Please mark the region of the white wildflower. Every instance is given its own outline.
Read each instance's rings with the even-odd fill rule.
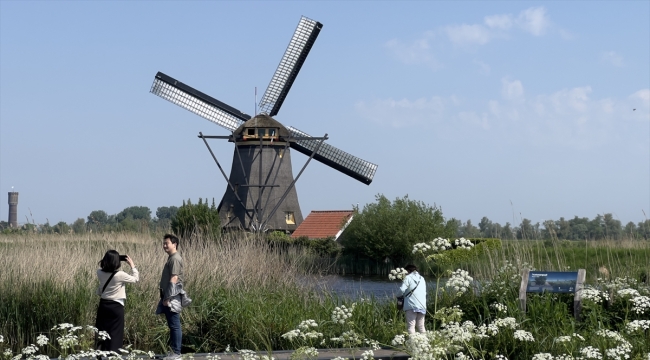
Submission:
[[[494,359],[497,360],[508,360],[508,359],[505,355],[499,354],[497,354]]]
[[[515,318],[511,317],[508,317],[504,318],[499,318],[494,321],[493,324],[500,328],[505,328],[516,329],[518,325]]]
[[[533,342],[535,341],[533,336],[530,332],[523,330],[516,330],[513,335],[516,340]]]
[[[581,335],[577,333],[573,333],[572,336],[573,337],[580,339],[581,341],[585,341],[585,338]]]
[[[431,249],[432,247],[429,245],[425,243],[416,243],[413,247],[412,253],[414,254],[419,253],[424,253]]]
[[[403,345],[405,341],[405,335],[401,334],[402,335],[398,334],[399,335],[395,335],[394,339],[391,341],[391,345],[395,346],[399,345]]]
[[[361,356],[363,360],[370,360],[374,359],[374,354],[373,350],[367,350],[362,353]]]
[[[620,297],[626,298],[627,297],[633,297],[640,296],[639,292],[637,290],[629,288],[625,288],[627,289],[622,289],[617,291],[617,295]]]
[[[608,358],[615,359],[628,359],[630,358],[630,354],[632,351],[632,347],[630,343],[626,341],[620,344],[616,347],[611,349],[606,349],[605,354]]]
[[[646,330],[650,329],[650,320],[635,320],[626,324],[626,332],[629,333],[635,332],[641,330]]]
[[[553,355],[549,353],[537,353],[539,354],[535,354],[532,358],[532,360],[553,360]]]
[[[608,294],[597,289],[591,288],[584,288],[581,293],[583,299],[592,301],[593,302],[599,304],[604,300],[606,301],[610,299]]]
[[[631,301],[633,304],[632,311],[638,314],[643,314],[650,309],[650,297],[646,296],[637,296],[633,298],[632,297]]]
[[[39,346],[44,346],[48,344],[49,340],[46,335],[40,334],[37,338],[37,340],[36,341]]]
[[[398,266],[398,268],[391,270],[389,276],[388,274],[389,280],[403,280],[406,275],[408,275],[408,272],[403,268],[399,268]]]
[[[348,358],[344,358],[339,356],[336,357],[331,360],[349,360]]]
[[[470,286],[473,281],[473,279],[466,270],[458,269],[452,273],[451,276],[445,285],[446,288],[451,290],[452,293],[455,293],[456,296],[459,296],[466,292],[470,287]]]
[[[595,359],[599,360],[602,359],[602,355],[599,350],[598,348],[595,348],[591,346],[586,346],[588,347],[583,348],[580,350],[580,354],[583,355],[584,359]]]
[[[3,353],[3,356],[8,357],[9,357],[13,354],[12,353],[11,349],[5,349]]]
[[[4,338],[3,335],[0,335],[0,343],[3,343],[4,342]]]
[[[461,327],[458,322],[451,322],[444,327],[444,328],[440,330],[440,334],[445,338],[450,340],[456,343],[466,343],[470,341],[473,337],[473,333],[465,328]]]
[[[568,354],[560,354],[562,355],[558,355],[553,359],[556,360],[577,360],[572,355]]]
[[[430,242],[431,248],[434,251],[442,251],[453,248],[452,247],[452,246],[448,239],[444,239],[439,237]]]
[[[379,342],[375,340],[369,339],[364,339],[363,341],[370,346],[372,350],[379,350],[380,348]]]
[[[103,341],[104,340],[111,339],[110,335],[105,331],[98,331],[97,335],[99,340]]]
[[[231,352],[230,344],[228,344],[225,349],[224,351],[227,353]]]
[[[490,309],[491,308],[495,309],[497,313],[502,312],[504,313],[507,312],[507,306],[500,303],[494,303],[490,305]]]
[[[309,330],[310,327],[318,327],[318,325],[315,320],[309,319],[301,322],[298,326],[299,329],[304,331]]]
[[[33,344],[24,348],[21,352],[24,355],[31,355],[37,352],[38,350],[38,348],[34,345]]]
[[[303,347],[299,349],[296,351],[305,355],[310,358],[314,358],[318,357],[319,353],[317,349],[313,347]]]
[[[555,337],[554,342],[560,343],[571,342],[572,338],[571,336],[560,336],[556,338]]]
[[[63,323],[61,324],[56,325],[50,330],[63,330],[71,328],[75,327],[73,326],[75,325],[67,323]]]
[[[460,239],[456,239],[453,244],[457,247],[455,248],[465,249],[469,250],[474,247],[474,245],[471,241],[461,237]]]
[[[344,305],[337,307],[332,311],[331,318],[334,323],[343,324],[345,324],[347,319],[351,318],[352,316],[353,311],[357,303],[353,303],[350,308],[348,308]]]

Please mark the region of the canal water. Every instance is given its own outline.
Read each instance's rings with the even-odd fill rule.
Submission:
[[[306,282],[320,292],[328,292],[337,296],[355,299],[364,299],[372,297],[381,300],[389,299],[391,300],[401,293],[399,289],[402,282],[398,280],[391,281],[385,276],[338,275],[327,275],[323,276],[311,276],[305,279]],[[435,289],[435,279],[426,278],[428,292]],[[441,285],[445,282],[441,279]]]

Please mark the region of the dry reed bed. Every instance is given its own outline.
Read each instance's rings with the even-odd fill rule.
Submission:
[[[0,282],[5,284],[14,283],[30,284],[50,280],[63,287],[75,286],[81,278],[96,284],[95,274],[99,261],[107,250],[114,249],[121,253],[130,255],[140,272],[140,281],[139,288],[152,290],[156,293],[162,268],[167,257],[162,248],[162,240],[147,234],[117,234],[79,235],[32,235],[25,237],[3,238],[3,255],[0,259]],[[309,255],[298,250],[280,251],[271,247],[261,239],[254,237],[226,237],[219,242],[196,240],[189,244],[181,242],[179,249],[184,260],[185,283],[189,287],[216,287],[229,288],[236,286],[251,288],[282,285],[295,285],[299,276],[309,261]],[[128,271],[126,265],[123,269]]]

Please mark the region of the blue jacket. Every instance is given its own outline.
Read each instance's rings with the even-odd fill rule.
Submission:
[[[403,310],[423,309],[426,310],[426,283],[424,279],[417,271],[414,271],[405,277],[400,288],[403,296],[415,289],[409,296],[404,298],[404,306]]]

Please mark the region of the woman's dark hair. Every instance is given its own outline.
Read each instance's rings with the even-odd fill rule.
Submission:
[[[417,267],[415,265],[411,264],[407,265],[406,265],[404,269],[410,274],[411,273],[414,271],[417,271]]]
[[[103,258],[99,263],[101,270],[105,272],[113,272],[120,268],[121,264],[120,261],[120,257],[119,253],[115,250],[108,250],[105,254]]]

